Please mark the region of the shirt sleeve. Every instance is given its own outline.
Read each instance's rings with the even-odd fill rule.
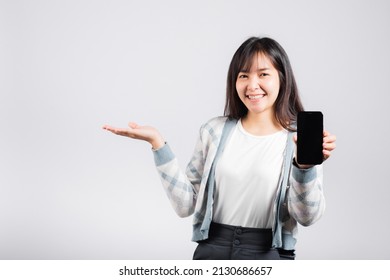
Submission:
[[[201,134],[196,144],[194,152],[185,172],[180,167],[178,160],[167,143],[162,148],[153,151],[155,164],[163,186],[172,205],[176,213],[181,217],[186,217],[194,213],[194,211],[200,184],[202,178],[204,162],[204,151]]]
[[[290,180],[290,186],[288,190],[288,209],[291,216],[299,223],[304,226],[308,226],[311,225],[320,219],[325,209],[325,200],[323,192],[323,169],[322,165],[317,165],[308,169],[299,169],[297,166],[293,165]]]

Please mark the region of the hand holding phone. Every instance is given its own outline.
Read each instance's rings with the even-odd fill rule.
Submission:
[[[318,111],[303,111],[298,113],[297,128],[297,163],[305,165],[312,165],[321,164],[323,161],[323,114]]]

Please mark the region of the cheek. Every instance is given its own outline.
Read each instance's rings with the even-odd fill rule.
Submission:
[[[236,90],[238,98],[239,98],[243,103],[245,99],[245,95],[242,89],[241,87],[241,89],[238,87],[236,87]]]
[[[275,83],[272,87],[273,91],[274,94],[278,95],[280,88],[279,83]]]
[[[276,93],[279,93],[280,87],[280,81],[279,74],[277,79],[275,79],[275,87]]]
[[[275,79],[274,80],[270,80],[267,84],[267,88],[270,93],[274,94],[278,94],[280,89],[280,85],[279,80]]]
[[[244,90],[244,86],[240,83],[236,83],[236,90],[239,95],[241,95],[241,94]]]
[[[239,83],[236,82],[235,87],[237,92],[239,93],[240,92]]]

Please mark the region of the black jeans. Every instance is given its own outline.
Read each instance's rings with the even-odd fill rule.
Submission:
[[[293,260],[295,257],[294,250],[284,250],[272,248],[272,229],[261,229],[241,227],[220,224],[212,222],[210,226],[209,234],[209,238],[203,241],[199,241],[193,256],[193,260],[268,260],[277,260],[284,259]]]

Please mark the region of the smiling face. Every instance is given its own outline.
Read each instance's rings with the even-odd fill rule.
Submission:
[[[249,70],[244,69],[239,72],[236,82],[236,89],[240,99],[248,110],[248,117],[254,116],[265,115],[272,117],[274,116],[274,105],[279,93],[280,86],[279,75],[277,71],[267,56],[262,53],[258,53],[253,56],[251,63],[251,66]]]

